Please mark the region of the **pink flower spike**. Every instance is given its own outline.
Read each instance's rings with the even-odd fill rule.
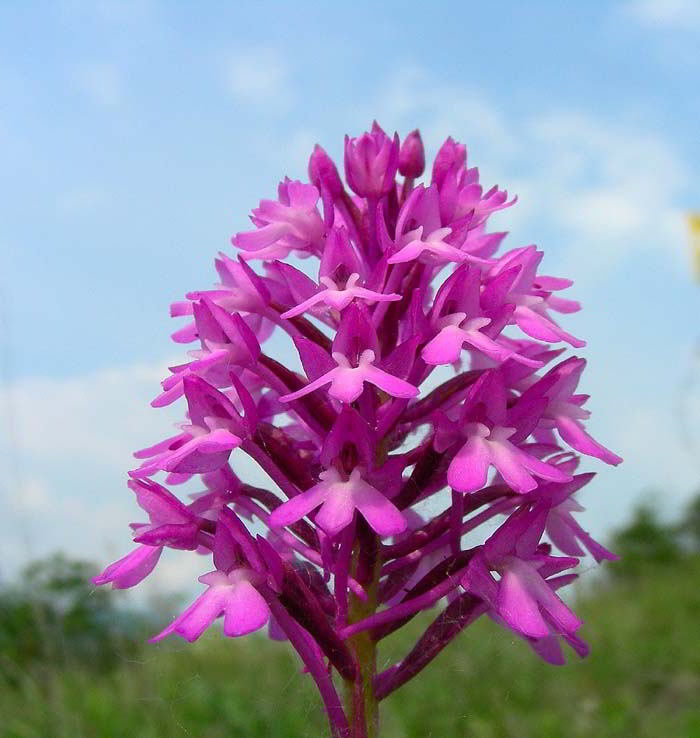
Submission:
[[[362,477],[363,470],[357,466],[346,480],[334,467],[320,473],[321,482],[285,503],[270,515],[270,527],[280,527],[290,525],[320,506],[320,510],[316,516],[315,521],[329,536],[335,536],[350,524],[356,509],[363,515],[371,527],[381,536],[397,535],[405,530],[406,522],[400,511],[380,492],[365,481]]]
[[[254,586],[260,582],[260,575],[251,569],[243,567],[234,570],[227,574],[220,571],[214,571],[199,577],[199,581],[208,586],[207,590],[183,613],[159,634],[149,640],[156,643],[174,632],[189,642],[197,640],[202,634],[220,615],[224,614],[224,634],[230,637],[242,636],[262,628],[269,620],[270,612],[266,601]]]
[[[375,121],[368,133],[344,139],[345,176],[319,144],[308,159],[308,181],[281,180],[275,198],[261,201],[251,214],[252,228],[233,237],[237,253],[215,259],[218,283],[185,292],[185,299],[172,304],[171,314],[185,319],[172,338],[192,350],[170,367],[154,408],[186,398],[178,433],[139,452],[129,485],[147,516],[131,524],[132,538],[141,546],[105,569],[94,582],[129,588],[150,574],[164,547],[211,557],[214,571],[201,578],[206,589],[153,640],[175,633],[194,641],[219,617],[228,637],[253,632],[274,618],[314,678],[326,706],[333,738],[365,736],[376,731],[378,702],[413,677],[463,629],[484,613],[521,637],[548,662],[563,663],[563,642],[583,656],[587,648],[577,634],[580,622],[556,593],[578,576],[571,571],[588,551],[598,561],[615,558],[578,524],[575,493],[594,476],[576,469],[583,452],[614,465],[622,460],[588,434],[587,396],[576,389],[586,362],[576,356],[562,362],[563,341],[578,347],[584,343],[566,331],[568,315],[581,305],[563,296],[573,281],[538,273],[545,254],[532,244],[501,251],[506,229],[490,232],[489,216],[511,205],[506,190],[481,181],[477,167],[467,167],[467,147],[448,137],[428,167],[420,131],[389,137]],[[446,598],[445,608],[401,660],[377,675],[374,657],[351,634],[365,632],[376,643]],[[344,706],[335,689],[343,681],[353,695]],[[252,463],[263,475],[236,476]],[[293,342],[299,358],[285,352]]]

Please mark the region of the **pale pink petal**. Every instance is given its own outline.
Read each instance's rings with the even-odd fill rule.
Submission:
[[[224,632],[226,636],[237,637],[253,632],[263,627],[269,620],[270,612],[266,601],[253,585],[249,581],[241,580],[236,583],[226,598],[224,621]]]
[[[325,301],[327,290],[322,290],[302,302],[295,307],[288,310],[280,315],[281,318],[286,319],[300,315],[318,303]]]
[[[330,396],[346,404],[354,402],[362,393],[367,373],[365,368],[351,368],[339,367],[335,372],[331,386],[328,391]]]
[[[581,627],[582,622],[563,602],[555,593],[549,584],[544,580],[533,566],[516,558],[510,565],[510,569],[521,584],[529,592],[530,596],[536,599],[540,606],[547,614],[561,632],[573,634]]]
[[[156,565],[162,553],[162,547],[156,547],[141,545],[126,556],[106,567],[102,573],[92,579],[93,583],[98,586],[111,583],[113,589],[126,589],[134,586],[139,583],[149,575]]]
[[[457,326],[452,325],[441,329],[439,333],[425,345],[420,355],[425,363],[432,365],[450,364],[459,360],[462,350],[462,346],[467,337],[465,332]]]
[[[330,371],[296,391],[292,393],[287,394],[280,397],[280,402],[290,402],[300,398],[333,381],[341,367],[337,367]]]
[[[482,352],[487,356],[497,361],[502,362],[510,359],[531,367],[540,368],[543,362],[522,356],[511,349],[505,347],[490,338],[480,331],[476,330],[463,332],[465,341]]]
[[[611,465],[617,465],[622,462],[622,458],[600,444],[596,441],[586,432],[581,424],[574,419],[562,415],[556,417],[555,421],[557,429],[563,440],[571,446],[582,453],[598,458]]]
[[[468,493],[481,489],[486,483],[488,469],[491,457],[487,443],[480,436],[473,436],[465,443],[450,464],[448,468],[447,480],[449,485],[455,490]]]
[[[525,493],[531,491],[537,487],[537,482],[528,472],[521,462],[513,446],[505,441],[500,442],[488,442],[491,454],[491,461],[506,482],[511,488],[520,493]]]
[[[355,509],[351,494],[347,490],[343,490],[340,494],[335,494],[331,493],[323,504],[315,519],[316,524],[325,531],[328,535],[333,536],[337,534],[351,523]]]
[[[550,631],[540,611],[537,603],[517,574],[510,570],[505,570],[499,584],[498,605],[498,613],[509,626],[522,633],[533,638],[542,638],[549,635]]]
[[[325,500],[329,493],[330,485],[322,481],[297,496],[290,499],[271,513],[269,520],[270,527],[275,528],[290,525],[299,520],[316,508]]]
[[[372,365],[364,367],[364,372],[365,380],[370,382],[384,391],[393,397],[402,398],[411,398],[415,397],[419,394],[419,390],[413,385],[395,376]]]
[[[205,591],[198,599],[159,634],[150,639],[150,642],[158,642],[174,632],[189,642],[197,640],[208,627],[223,613],[229,592],[229,588],[225,586],[218,587],[214,586]]]
[[[390,536],[399,534],[406,529],[406,522],[401,512],[380,492],[362,480],[358,480],[354,483],[352,494],[354,505],[365,518],[374,531],[381,536]]]

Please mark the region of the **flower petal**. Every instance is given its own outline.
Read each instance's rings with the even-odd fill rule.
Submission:
[[[227,597],[225,605],[224,628],[225,635],[231,637],[238,637],[255,631],[263,627],[268,621],[270,617],[270,611],[264,598],[249,581],[241,580],[236,583]]]

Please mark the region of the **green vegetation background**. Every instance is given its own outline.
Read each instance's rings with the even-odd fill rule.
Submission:
[[[581,662],[573,654],[567,667],[553,667],[540,662],[528,646],[484,617],[464,633],[417,678],[382,703],[382,735],[386,738],[545,738],[580,737],[613,738],[700,738],[700,531],[694,533],[692,515],[679,528],[663,528],[647,506],[615,540],[625,559],[601,578],[592,573],[577,597],[577,608],[587,622],[583,633],[592,646],[592,656]],[[30,602],[8,589],[0,600],[0,735],[4,738],[176,738],[183,735],[199,738],[315,738],[328,735],[321,705],[309,677],[299,674],[299,662],[286,644],[273,643],[258,635],[232,641],[212,632],[192,646],[174,639],[157,647],[143,643],[143,632],[154,626],[136,618],[116,619],[107,593],[85,592],[82,566],[56,559],[50,566],[38,566],[27,576],[34,599]],[[388,663],[409,648],[431,617],[423,617],[387,643],[381,658]]]

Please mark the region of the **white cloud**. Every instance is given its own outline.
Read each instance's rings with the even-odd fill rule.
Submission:
[[[635,0],[624,5],[624,12],[638,22],[655,28],[664,27],[672,29],[687,30],[689,26],[694,26],[700,24],[700,3],[696,0]]]
[[[125,86],[122,72],[115,64],[94,62],[82,64],[74,70],[73,77],[76,85],[96,104],[102,107],[111,108],[117,107],[122,103],[125,92]]]
[[[8,509],[21,514],[34,514],[38,511],[50,509],[54,510],[54,501],[50,487],[46,480],[36,477],[30,477],[21,484],[18,489],[11,491],[14,492],[6,497],[5,503]]]
[[[63,378],[24,378],[0,391],[0,404],[13,414],[12,426],[4,424],[0,430],[0,443],[13,445],[20,454],[54,461],[61,458],[88,459],[100,464],[123,469],[130,462],[132,450],[168,429],[168,411],[151,409],[147,404],[159,391],[159,382],[168,372],[165,364],[155,366],[139,365],[97,371],[83,376]],[[11,427],[13,436],[8,436]]]
[[[487,187],[496,182],[519,196],[519,204],[507,213],[508,226],[516,236],[529,240],[542,223],[561,234],[559,258],[567,268],[574,260],[581,278],[581,265],[588,265],[590,280],[642,249],[658,249],[673,253],[680,269],[686,267],[681,257],[685,248],[684,221],[678,202],[690,176],[675,149],[662,138],[626,121],[609,121],[588,114],[550,109],[511,118],[482,95],[458,86],[438,82],[418,69],[409,67],[392,78],[378,96],[379,122],[405,126],[406,132],[419,121],[430,155],[449,134],[468,144],[470,166],[481,166],[482,181]]]
[[[232,54],[226,65],[227,82],[232,93],[239,102],[260,104],[265,103],[288,104],[290,100],[290,92],[287,67],[279,53],[271,47],[262,47],[241,48]]]
[[[8,549],[1,563],[4,570],[18,568],[28,559],[59,550],[87,558],[102,559],[104,546],[110,541],[123,540],[128,549],[128,523],[137,512],[133,500],[124,487],[126,471],[134,465],[132,450],[167,436],[169,430],[168,417],[174,418],[176,414],[151,409],[147,403],[159,391],[158,381],[166,374],[164,364],[156,366],[141,365],[93,372],[82,376],[63,378],[24,378],[7,385],[0,392],[0,405],[4,419],[0,427],[0,459],[4,472],[0,487],[0,496],[5,513],[0,520],[0,536]]]

